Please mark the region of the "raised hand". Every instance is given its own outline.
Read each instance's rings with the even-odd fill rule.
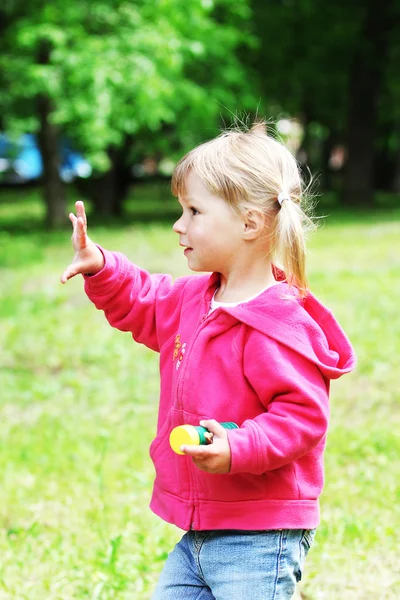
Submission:
[[[87,235],[87,222],[84,205],[82,201],[75,202],[76,214],[70,213],[69,218],[73,226],[72,243],[75,253],[71,264],[65,270],[61,277],[61,283],[65,283],[77,274],[95,274],[103,268],[104,264],[104,258],[102,253],[96,245]]]

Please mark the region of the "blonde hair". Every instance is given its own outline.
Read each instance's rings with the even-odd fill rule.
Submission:
[[[274,264],[283,269],[287,283],[298,287],[301,297],[305,295],[308,287],[305,271],[306,247],[305,243],[306,233],[314,227],[313,221],[307,214],[309,208],[304,207],[307,202],[299,169],[295,158],[285,146],[267,133],[265,123],[255,123],[247,132],[237,128],[223,132],[217,137],[194,148],[179,161],[172,175],[172,193],[177,196],[186,194],[186,182],[189,172],[194,171],[213,193],[223,198],[235,211],[258,210],[264,213],[270,226],[270,257]],[[281,191],[290,194],[290,200],[277,201]]]

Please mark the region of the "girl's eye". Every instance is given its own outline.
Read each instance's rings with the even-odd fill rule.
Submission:
[[[190,207],[190,209],[192,213],[193,216],[197,215],[198,213],[199,215],[199,211],[193,207]]]

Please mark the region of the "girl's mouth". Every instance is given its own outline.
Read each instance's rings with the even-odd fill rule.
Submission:
[[[184,251],[184,255],[186,256],[191,252],[192,252],[193,249],[191,248],[186,248]]]

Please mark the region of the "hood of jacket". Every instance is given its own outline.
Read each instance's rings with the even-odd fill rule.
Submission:
[[[246,301],[234,307],[223,307],[222,309],[239,321],[264,334],[299,353],[316,364],[327,379],[336,379],[354,369],[356,362],[355,353],[346,335],[330,310],[326,307],[310,292],[302,299],[296,289],[282,281],[272,286],[250,301]],[[207,295],[210,299],[218,285],[219,277],[216,273],[210,277],[210,285]]]

